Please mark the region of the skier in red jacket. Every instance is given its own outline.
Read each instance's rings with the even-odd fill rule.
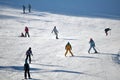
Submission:
[[[25,28],[25,36],[26,38],[28,34],[28,37],[30,37],[29,32],[29,30],[27,26]]]

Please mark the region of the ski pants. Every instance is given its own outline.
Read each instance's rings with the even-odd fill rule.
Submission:
[[[92,47],[93,49],[96,53],[97,51],[94,46],[90,46],[89,50],[88,51],[89,53]]]
[[[26,60],[27,60],[29,56],[29,63],[31,63],[31,57],[32,56],[28,55],[26,56]]]
[[[71,50],[67,49],[66,48],[65,57],[69,51],[72,56],[73,56],[73,52],[72,54]]]
[[[27,78],[27,74],[28,74],[28,78],[30,78],[30,74],[29,70],[25,70],[24,74],[25,80]]]
[[[105,31],[106,37],[108,35],[108,31]]]
[[[30,37],[29,32],[25,32],[25,36],[26,38],[28,34],[28,37]]]
[[[57,40],[58,38],[58,33],[55,32],[56,38]]]

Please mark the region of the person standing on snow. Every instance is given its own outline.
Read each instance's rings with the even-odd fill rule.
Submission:
[[[58,31],[56,27],[55,25],[52,31],[52,34],[54,32],[56,36],[56,39],[58,39]]]
[[[68,42],[65,47],[66,50],[65,55],[66,56],[68,52],[69,51],[73,57],[73,53],[71,52],[72,48],[71,44]]]
[[[24,69],[24,78],[27,79],[27,75],[28,73],[28,78],[31,79],[30,74],[30,67],[28,63],[27,64],[27,60],[25,60]]]
[[[89,42],[90,46],[90,49],[89,47],[88,53],[90,53],[91,48],[93,48],[96,54],[97,53],[98,53],[96,49],[95,48],[95,43],[93,39],[91,37]]]
[[[29,3],[28,8],[29,14],[31,11],[31,5]]]
[[[26,38],[28,34],[28,37],[30,37],[29,32],[29,30],[27,26],[25,28],[25,36]]]
[[[109,28],[105,28],[105,31],[104,29],[106,36],[108,35],[108,31],[112,30]]]
[[[31,63],[31,54],[33,57],[32,51],[30,46],[29,48],[26,52],[26,61],[29,57],[29,63]]]
[[[23,14],[25,14],[25,6],[23,4]]]

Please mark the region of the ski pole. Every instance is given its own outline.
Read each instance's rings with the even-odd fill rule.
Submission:
[[[34,56],[32,56],[34,62],[36,62]]]
[[[110,36],[111,34],[111,27],[110,29]]]
[[[110,36],[111,34],[111,29],[110,31]]]
[[[100,50],[97,46],[96,48],[100,53]]]

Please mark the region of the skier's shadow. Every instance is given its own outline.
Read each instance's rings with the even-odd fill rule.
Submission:
[[[80,74],[84,74],[86,73],[75,71],[63,70],[52,70],[49,72],[60,72],[67,73]]]
[[[6,70],[7,68],[8,71],[12,69],[15,70],[19,71],[23,71],[24,70],[24,66],[0,66],[0,70]],[[40,70],[42,69],[34,68],[30,68],[30,70],[34,70],[32,71],[36,70]]]
[[[35,65],[39,65],[49,67],[64,67],[62,66],[56,65],[44,64],[34,63]]]
[[[84,58],[90,58],[99,59],[97,57],[87,56],[75,56],[73,57]]]
[[[117,54],[104,52],[99,52],[97,53],[92,53],[94,54],[105,55],[117,55]]]

